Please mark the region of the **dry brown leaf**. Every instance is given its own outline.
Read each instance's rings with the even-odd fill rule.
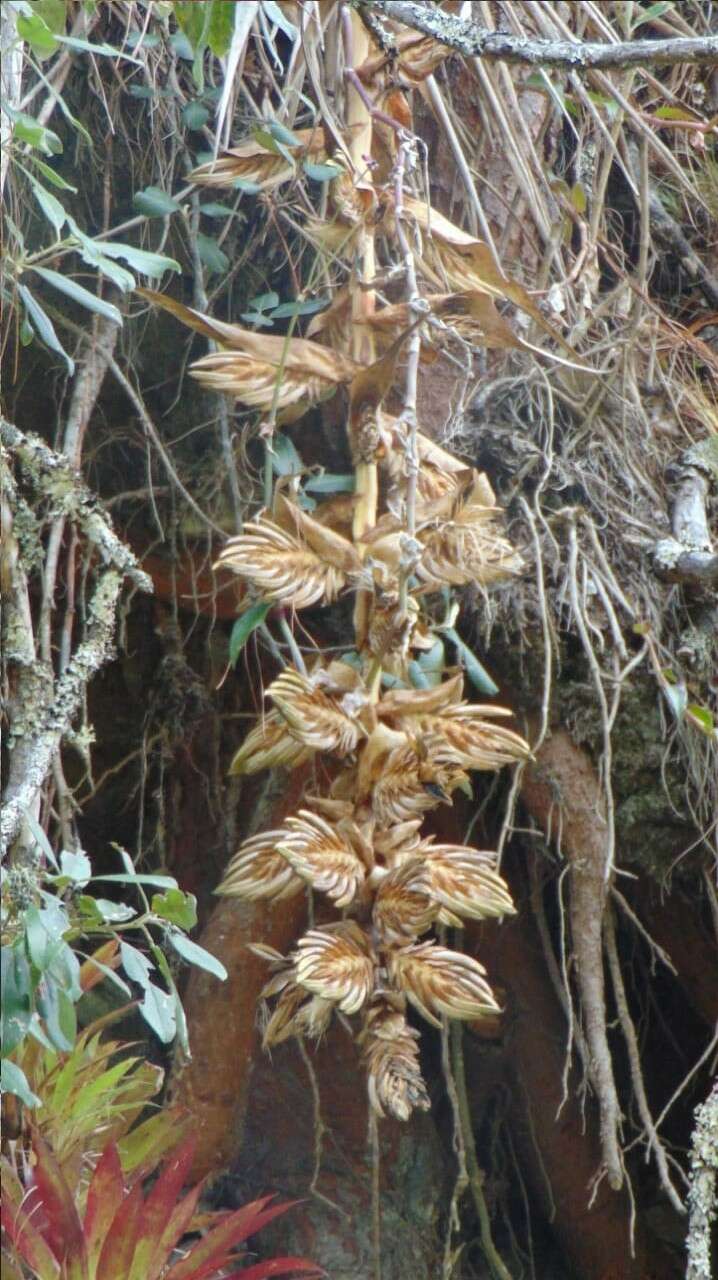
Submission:
[[[188,180],[199,185],[218,188],[233,188],[237,180],[254,183],[264,191],[269,191],[296,176],[298,165],[307,158],[315,162],[326,160],[326,142],[322,128],[295,130],[294,135],[300,145],[292,148],[289,153],[297,164],[293,164],[283,155],[271,152],[253,137],[247,138],[236,146],[220,152],[217,158],[200,165],[189,173]]]

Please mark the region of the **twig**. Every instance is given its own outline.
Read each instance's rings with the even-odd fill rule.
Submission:
[[[658,1135],[646,1094],[637,1035],[628,1005],[617,947],[613,911],[606,910],[604,937],[618,1015],[628,1056],[632,1083],[638,1111],[646,1132],[649,1152],[653,1150],[661,1184],[673,1207],[681,1214],[685,1212],[685,1208],[671,1180],[665,1149]]]
[[[564,40],[532,39],[488,30],[469,20],[461,19],[431,6],[406,0],[372,0],[370,9],[431,37],[466,56],[495,61],[537,66],[552,66],[575,70],[652,65],[715,64],[718,60],[718,36],[656,40],[621,41],[613,43],[583,42]]]
[[[373,1280],[382,1280],[381,1241],[381,1204],[380,1181],[380,1151],[378,1121],[376,1113],[370,1105],[368,1117],[368,1136],[371,1164],[371,1224]]]

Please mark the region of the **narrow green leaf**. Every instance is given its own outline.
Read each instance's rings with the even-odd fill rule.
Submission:
[[[253,631],[264,622],[271,607],[271,602],[260,602],[247,609],[234,623],[229,642],[229,659],[231,666],[235,665],[240,653]]]
[[[45,216],[52,225],[58,236],[67,218],[66,212],[61,203],[53,194],[45,189],[38,181],[30,179],[33,193]]]
[[[210,273],[224,273],[228,271],[230,263],[228,257],[219,246],[215,240],[199,232],[196,237],[197,249],[201,260]]]
[[[259,312],[274,308],[279,304],[279,296],[276,292],[271,291],[250,299],[249,306],[252,310]]]
[[[299,33],[297,28],[285,15],[279,5],[272,0],[263,0],[262,6],[266,16],[269,21],[281,29],[288,38],[294,43],[298,38]]]
[[[154,894],[151,901],[151,909],[154,914],[186,930],[192,929],[197,923],[196,897],[179,889],[173,889],[161,894]]]
[[[252,136],[257,144],[271,153],[277,155],[287,154],[286,149],[282,151],[282,144],[277,141],[267,129],[257,128],[252,131]]]
[[[70,278],[50,269],[32,266],[32,270],[46,280],[56,288],[89,310],[102,315],[120,325],[122,324],[122,316],[118,309],[112,304],[98,297]]]
[[[210,202],[201,206],[200,210],[201,214],[214,218],[223,218],[235,214],[235,210],[228,206],[217,202]]]
[[[135,193],[133,197],[133,205],[141,213],[148,217],[166,217],[180,210],[180,206],[175,200],[160,188],[154,186],[150,186],[140,191]]]
[[[284,303],[277,307],[272,313],[272,319],[286,318],[294,316],[301,316],[313,314],[326,308],[329,303],[329,298],[325,298],[309,299],[301,301]]]
[[[427,689],[431,687],[429,680],[422,670],[417,661],[411,660],[408,664],[408,673],[411,684],[414,688],[421,689]]]
[[[634,31],[647,22],[650,22],[670,10],[674,9],[674,3],[670,0],[657,0],[657,2],[651,5],[646,9],[639,10],[633,23],[632,30]]]
[[[454,628],[444,628],[442,633],[447,636],[455,646],[457,650],[457,655],[471,682],[480,692],[490,696],[495,696],[499,691],[498,687],[473,652],[463,641]]]
[[[42,1105],[41,1100],[32,1091],[23,1070],[15,1063],[3,1058],[0,1064],[0,1091],[18,1096],[26,1107],[32,1108]]]
[[[25,305],[28,317],[38,336],[46,346],[57,353],[65,360],[70,374],[74,374],[75,364],[72,358],[66,353],[59,340],[51,321],[35,298],[25,286],[18,284],[17,290]]]
[[[355,492],[355,476],[351,474],[336,474],[325,472],[320,475],[310,476],[304,483],[304,488],[307,492],[320,494],[351,493]]]
[[[168,270],[181,272],[180,264],[175,260],[164,255],[147,251],[128,245],[117,242],[103,241],[98,244],[101,254],[114,260],[118,258],[123,259],[136,271],[151,278],[161,277]]]
[[[301,146],[300,141],[292,131],[278,121],[275,120],[270,122],[268,127],[271,135],[277,142],[291,148]]]
[[[58,35],[54,37],[61,43],[73,49],[84,52],[88,52],[96,56],[106,56],[116,58],[121,58],[142,67],[142,60],[116,48],[106,43],[93,43],[78,37]]]
[[[98,875],[93,877],[93,881],[99,881],[139,885],[144,884],[165,889],[177,888],[177,881],[172,877],[155,874],[140,874],[127,872]]]
[[[191,44],[183,30],[179,30],[171,34],[169,40],[169,44],[174,51],[176,56],[186,61],[192,62],[194,58],[194,53]]]
[[[303,167],[306,174],[310,179],[323,183],[336,179],[342,172],[341,167],[332,164],[316,163],[305,161]]]
[[[66,28],[67,10],[65,0],[33,0],[32,8],[43,20],[49,29],[55,34],[64,34]]]
[[[176,951],[188,962],[213,974],[222,980],[226,980],[228,975],[224,965],[213,955],[202,947],[193,942],[182,933],[172,931],[169,935],[169,940]]]
[[[46,179],[52,185],[61,190],[66,190],[75,193],[77,192],[77,188],[65,180],[61,175],[57,173],[47,164],[36,156],[32,154],[29,158],[33,164]]]
[[[238,178],[232,184],[233,188],[244,192],[248,194],[257,194],[262,190],[261,185],[246,179]]]

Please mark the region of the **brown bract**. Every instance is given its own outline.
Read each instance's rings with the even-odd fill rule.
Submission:
[[[410,1026],[402,1009],[395,1007],[391,998],[380,998],[365,1012],[363,1027],[357,1039],[362,1048],[367,1077],[370,1104],[379,1117],[388,1114],[402,1121],[408,1120],[413,1110],[429,1110],[430,1102],[421,1073],[418,1050],[419,1032]]]
[[[484,976],[485,970],[475,959],[432,942],[423,942],[388,952],[387,965],[390,979],[428,1021],[437,1027],[441,1026],[441,1017],[465,1019],[478,1019],[487,1014],[496,1014],[498,1006]]]
[[[255,184],[263,191],[270,191],[297,176],[297,165],[306,159],[321,161],[326,158],[326,145],[323,130],[315,129],[295,130],[294,135],[299,145],[288,150],[291,161],[284,155],[272,152],[254,137],[247,138],[236,146],[219,152],[217,158],[200,165],[189,173],[188,180],[199,185],[217,188],[233,188],[238,180]]]
[[[331,697],[315,684],[312,680],[293,669],[286,668],[268,689],[267,694],[286,723],[290,733],[302,744],[316,751],[325,751],[344,756],[354,751],[366,732],[357,716],[364,699],[361,693],[348,692],[339,698]],[[346,701],[346,709],[341,705]]]

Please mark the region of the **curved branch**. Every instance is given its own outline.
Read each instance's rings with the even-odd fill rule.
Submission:
[[[578,70],[605,68],[622,68],[645,65],[705,64],[712,65],[718,61],[718,36],[626,41],[613,43],[587,42],[564,40],[533,39],[485,29],[473,22],[455,17],[428,5],[407,0],[372,0],[371,5],[360,4],[360,10],[370,10],[374,19],[379,14],[433,37],[438,41],[467,56],[511,63]]]

